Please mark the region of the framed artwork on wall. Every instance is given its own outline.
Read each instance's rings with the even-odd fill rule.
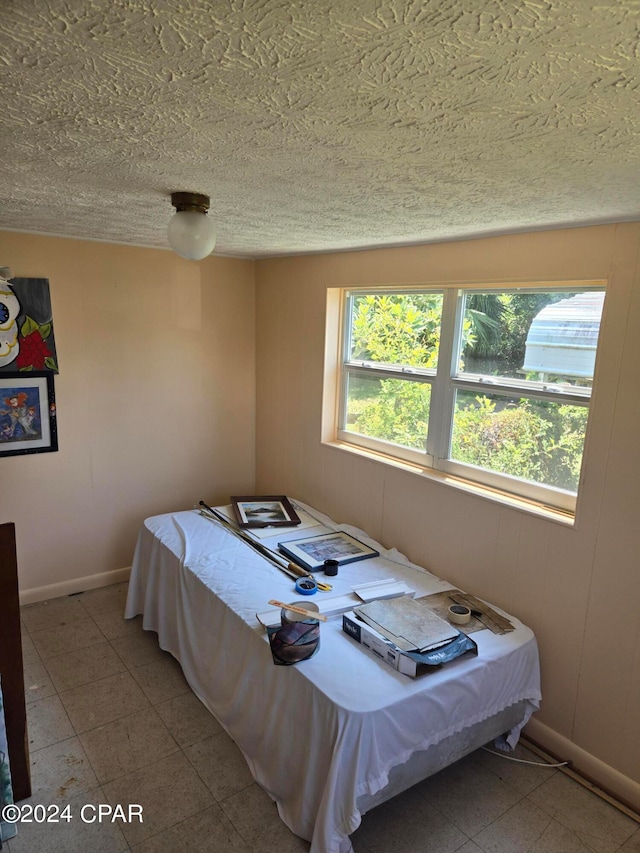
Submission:
[[[54,451],[58,451],[56,417],[56,409],[53,374],[49,372],[45,373],[26,372],[11,375],[0,373],[0,456],[19,455]]]
[[[24,278],[4,279],[2,272],[7,268],[0,268],[0,376],[22,372],[58,373],[57,357],[49,285],[48,279]]]

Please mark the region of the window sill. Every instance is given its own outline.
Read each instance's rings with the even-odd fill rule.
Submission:
[[[342,441],[321,441],[324,446],[401,470],[413,475],[449,486],[463,492],[519,511],[555,522],[568,527],[575,527],[575,514],[522,498],[435,470],[428,469],[373,451],[355,446]]]

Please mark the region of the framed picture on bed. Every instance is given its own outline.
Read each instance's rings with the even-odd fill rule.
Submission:
[[[310,571],[316,571],[322,569],[326,560],[335,560],[340,564],[344,564],[373,557],[379,556],[379,552],[361,542],[349,534],[343,531],[334,532],[278,543],[279,549],[293,561]]]
[[[58,450],[56,419],[56,410],[53,373],[26,371],[14,375],[0,374],[0,456],[19,455],[33,453],[39,453]]]
[[[287,497],[283,495],[272,495],[268,496],[232,496],[230,499],[239,527],[244,528],[287,527],[299,525],[301,521]]]

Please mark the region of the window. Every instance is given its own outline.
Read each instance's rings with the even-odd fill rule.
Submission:
[[[603,283],[585,283],[508,288],[380,289],[344,291],[341,380],[337,435],[341,441],[569,511],[575,508],[593,380],[597,344],[604,299]]]

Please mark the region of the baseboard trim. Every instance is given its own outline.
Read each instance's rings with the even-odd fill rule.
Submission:
[[[598,789],[605,795],[605,799],[611,798],[623,806],[624,811],[636,820],[640,820],[640,784],[608,765],[536,719],[531,719],[523,731],[524,738],[545,751],[549,756],[558,761],[571,761],[571,766],[565,771],[583,784],[588,787]]]
[[[25,590],[19,590],[19,600],[21,606],[61,597],[130,580],[131,567],[124,568],[101,573]]]

